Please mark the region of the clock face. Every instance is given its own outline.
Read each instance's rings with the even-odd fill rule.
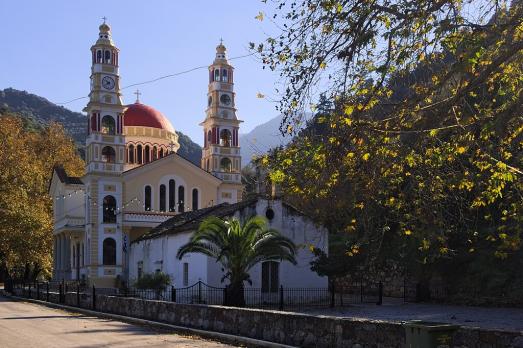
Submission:
[[[222,94],[220,98],[221,103],[225,105],[230,105],[231,103],[231,97],[227,94]]]
[[[105,89],[110,90],[114,89],[115,83],[114,79],[108,76],[104,76],[102,80],[102,85]]]

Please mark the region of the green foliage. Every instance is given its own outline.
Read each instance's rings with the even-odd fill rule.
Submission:
[[[193,235],[188,243],[184,245],[178,250],[177,256],[180,260],[186,253],[200,253],[215,259],[221,264],[225,272],[222,281],[229,279],[228,292],[233,295],[228,296],[229,305],[245,306],[242,288],[245,281],[251,283],[249,270],[257,264],[266,261],[287,261],[296,264],[295,256],[296,248],[291,240],[283,236],[276,230],[268,228],[266,219],[257,215],[256,217],[252,217],[243,224],[236,218],[222,220],[216,217],[206,218],[200,225],[198,230]]]
[[[143,275],[135,281],[134,286],[139,289],[148,289],[161,291],[165,290],[166,287],[171,284],[171,280],[169,275],[162,272],[157,272],[153,273],[149,273]]]
[[[348,0],[344,1],[302,1],[288,7],[286,1],[279,2],[284,24],[281,35],[271,39],[258,50],[270,68],[279,71],[288,84],[283,93],[280,108],[288,116],[280,128],[285,132],[295,121],[296,110],[306,105],[313,87],[320,86],[324,94],[317,106],[317,114],[307,128],[286,149],[273,151],[261,160],[281,183],[289,198],[299,207],[323,223],[345,246],[335,251],[341,261],[347,255],[363,267],[393,258],[424,279],[437,270],[445,273],[462,265],[474,266],[480,258],[490,255],[498,272],[510,275],[512,271],[507,267],[520,253],[523,228],[523,120],[520,109],[523,101],[523,2],[515,1],[508,7],[498,7],[499,2],[447,1],[423,1],[373,2]],[[466,7],[476,6],[477,18],[468,18]]]

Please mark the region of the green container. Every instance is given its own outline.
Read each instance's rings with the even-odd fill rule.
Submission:
[[[452,347],[452,340],[454,332],[459,329],[459,326],[450,324],[415,320],[405,323],[404,325],[406,333],[406,348],[443,348]]]

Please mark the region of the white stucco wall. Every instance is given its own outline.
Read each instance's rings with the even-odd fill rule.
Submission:
[[[241,216],[238,212],[235,216],[242,219],[254,214],[265,216],[267,208],[271,207],[275,213],[273,219],[269,221],[270,226],[294,241],[297,246],[296,265],[286,262],[281,263],[279,269],[279,283],[285,287],[302,288],[324,288],[328,286],[328,278],[319,276],[310,270],[310,262],[314,257],[309,248],[311,244],[326,251],[328,244],[328,234],[326,229],[316,225],[309,219],[282,204],[282,201],[270,201],[259,199],[254,209],[248,208],[243,210]],[[130,248],[130,280],[136,279],[138,262],[143,261],[143,273],[149,273],[154,272],[158,269],[170,275],[176,288],[183,287],[183,263],[187,262],[189,266],[189,286],[200,280],[212,286],[223,287],[227,282],[220,282],[223,275],[220,264],[201,254],[188,254],[181,260],[176,259],[176,254],[179,248],[188,241],[192,233],[187,232],[177,234],[166,235],[132,244]],[[257,264],[251,271],[252,288],[261,288],[261,264]]]

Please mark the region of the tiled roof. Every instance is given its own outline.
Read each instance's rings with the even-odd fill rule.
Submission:
[[[62,166],[55,166],[54,169],[57,174],[58,177],[62,183],[76,185],[83,185],[83,183],[79,177],[72,177],[68,176],[65,170]]]
[[[248,207],[254,207],[259,198],[253,198],[233,204],[224,203],[214,206],[193,211],[191,211],[179,214],[165,221],[147,233],[132,242],[133,243],[145,240],[157,238],[165,235],[169,235],[192,230],[196,230],[201,222],[207,217],[214,216],[222,218],[224,217],[231,216],[236,212],[244,209]]]

